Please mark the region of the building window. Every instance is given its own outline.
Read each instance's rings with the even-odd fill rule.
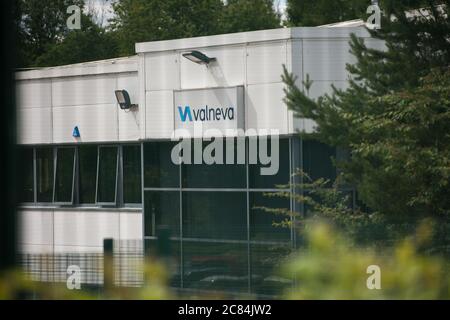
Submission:
[[[99,155],[97,195],[97,202],[99,203],[114,204],[116,201],[117,179],[118,163],[118,156],[117,152],[118,148],[115,146],[103,146],[99,148]]]
[[[335,148],[329,146],[314,140],[303,140],[303,170],[312,180],[316,180],[320,178],[330,179],[328,180],[334,181],[336,177],[336,169],[332,159],[336,157],[336,152]]]
[[[168,274],[168,285],[171,287],[181,287],[181,245],[180,240],[176,239],[174,240],[172,239],[162,245],[158,239],[154,238],[146,238],[144,241],[144,245],[145,255],[151,259],[152,257],[159,258],[163,257],[167,260],[170,260],[170,274]]]
[[[144,144],[144,183],[146,188],[175,188],[179,187],[179,166],[178,166],[172,162],[171,157],[172,148],[178,143],[175,142],[149,142]]]
[[[36,180],[37,192],[37,202],[45,203],[46,202],[53,202],[53,191],[54,169],[54,164],[53,147],[41,147],[36,149],[36,174],[37,182]]]
[[[71,147],[64,147],[60,148],[57,148],[57,152],[55,188],[55,202],[62,203],[72,203],[73,201],[74,178],[75,172],[74,173],[75,161],[75,148]]]
[[[285,185],[289,184],[290,180],[290,162],[289,139],[279,139],[279,168],[278,172],[274,175],[261,175],[261,168],[269,166],[267,165],[261,165],[258,160],[258,164],[249,164],[249,188],[254,189],[276,189],[278,185]],[[272,161],[276,157],[275,150],[272,151],[271,143],[271,139],[267,139],[268,149],[267,153],[272,157]],[[249,143],[256,143],[253,141],[257,138],[249,138]],[[259,153],[259,147],[258,150]]]
[[[212,156],[222,161],[223,164],[205,164],[205,161],[200,164],[194,164],[194,157],[192,157],[192,164],[186,164],[182,166],[183,182],[183,188],[246,188],[246,176],[245,153],[245,144],[242,149],[244,163],[238,164],[237,160],[238,158],[237,145],[234,139],[224,139],[223,142],[221,154],[212,153]],[[234,156],[231,164],[226,164],[227,146],[227,142],[231,145]],[[209,141],[203,141],[201,153],[211,142]],[[195,151],[195,143],[193,139],[191,143],[192,155]]]
[[[262,192],[250,192],[249,196],[250,222],[250,239],[254,241],[279,241],[288,242],[291,238],[291,233],[289,225],[284,225],[283,221],[290,221],[290,217],[289,213],[290,207],[290,199],[276,196],[270,196]],[[277,210],[273,212],[269,210]]]
[[[23,147],[19,149],[18,155],[19,155],[18,159],[22,165],[19,166],[20,170],[19,172],[21,184],[19,195],[19,200],[24,203],[30,203],[34,202],[34,152],[33,148]]]
[[[247,197],[245,192],[183,192],[183,237],[194,238],[217,239],[242,240],[247,239]]]
[[[169,229],[172,236],[177,237],[180,235],[180,193],[177,191],[146,191],[144,197],[145,197],[144,210],[145,227],[144,228],[145,236],[156,236],[157,234],[158,228],[164,227]]]
[[[286,271],[281,275],[282,266],[286,264],[292,251],[292,247],[288,244],[273,244],[253,243],[250,245],[251,285],[251,292],[256,294],[277,295],[292,287],[293,283],[293,277],[289,275]]]
[[[96,145],[85,145],[79,147],[78,152],[78,159],[79,173],[78,178],[79,202],[82,204],[94,204],[95,202],[97,174],[97,163],[98,159],[97,150],[98,149]]]
[[[248,289],[248,281],[249,277],[248,270],[248,264],[247,243],[213,243],[194,241],[183,241],[183,281],[184,287],[192,289],[209,290],[219,290],[236,292],[246,292]]]
[[[123,202],[127,204],[140,204],[142,195],[141,192],[141,145],[127,145],[122,147],[123,157]]]

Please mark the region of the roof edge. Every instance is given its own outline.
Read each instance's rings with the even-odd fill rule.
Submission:
[[[178,50],[184,50],[196,48],[207,47],[230,45],[281,40],[296,39],[333,38],[348,38],[352,32],[361,37],[370,37],[369,33],[364,26],[354,26],[344,27],[337,28],[333,27],[323,28],[325,27],[305,27],[283,28],[254,31],[234,33],[207,36],[167,40],[135,43],[135,49],[137,54],[151,52],[156,52]]]
[[[49,78],[71,77],[78,76],[84,76],[117,73],[138,72],[138,62],[137,55],[134,56],[117,58],[80,63],[60,66],[39,68],[28,70],[19,70],[15,72],[15,80],[27,80]]]

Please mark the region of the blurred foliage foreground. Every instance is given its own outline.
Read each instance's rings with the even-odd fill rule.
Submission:
[[[449,260],[444,258],[421,252],[420,248],[427,243],[433,231],[430,223],[426,221],[419,225],[414,235],[401,241],[391,248],[381,250],[375,247],[357,246],[335,229],[328,223],[317,220],[305,224],[303,249],[296,252],[276,273],[294,276],[297,285],[289,289],[280,297],[288,299],[450,299]],[[85,290],[67,290],[65,283],[57,284],[41,283],[28,280],[18,272],[12,272],[0,279],[0,299],[32,298],[36,299],[179,299],[168,287],[168,268],[161,261],[157,263],[146,263],[144,269],[145,285],[138,289],[114,288],[106,288],[100,293],[91,293]],[[215,292],[210,295],[192,295],[184,298],[225,298]],[[23,292],[33,292],[33,296],[24,296]]]
[[[129,288],[110,285],[103,286],[101,289],[88,287],[81,285],[82,290],[68,290],[66,282],[46,282],[34,281],[20,270],[13,270],[0,275],[0,300],[23,299],[56,300],[90,300],[99,299],[103,300],[107,299],[118,300],[131,299],[144,300],[154,300],[173,299],[176,297],[170,289],[168,285],[169,278],[166,263],[161,259],[157,260],[148,258],[144,263],[136,263],[135,268],[142,271],[143,275],[146,280],[144,285],[139,288]],[[112,283],[112,278],[111,269],[105,267],[105,283]],[[112,261],[111,257],[105,257],[105,265],[111,265]]]
[[[414,235],[399,242],[391,248],[382,250],[366,247],[357,247],[347,238],[338,233],[328,224],[321,222],[312,223],[305,231],[307,245],[307,249],[299,252],[288,264],[283,271],[294,275],[297,281],[297,287],[286,293],[286,298],[293,299],[450,299],[450,289],[449,261],[442,257],[420,253],[420,248],[429,241],[433,231],[431,223],[424,221],[418,228]],[[376,272],[379,276],[379,289],[374,288]]]

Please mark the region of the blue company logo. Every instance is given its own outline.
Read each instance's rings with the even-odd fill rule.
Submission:
[[[210,108],[207,104],[205,107],[193,109],[189,106],[182,107],[178,106],[179,115],[182,122],[186,122],[186,120],[191,121],[189,122],[196,121],[211,121],[230,120],[234,119],[234,107],[228,107],[224,108],[222,107],[214,108]]]

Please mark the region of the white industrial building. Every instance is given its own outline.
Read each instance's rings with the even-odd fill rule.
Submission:
[[[18,209],[21,222],[20,249],[27,253],[101,252],[104,238],[127,240],[154,239],[159,225],[171,227],[174,252],[180,267],[174,285],[187,288],[207,287],[206,282],[220,283],[220,279],[232,279],[234,291],[255,292],[267,291],[271,281],[263,273],[270,269],[260,259],[261,254],[275,255],[278,247],[295,247],[295,233],[291,230],[273,230],[270,217],[261,218],[254,216],[253,207],[258,204],[271,205],[261,194],[276,189],[275,184],[289,182],[294,169],[298,167],[313,171],[313,175],[333,177],[330,156],[335,156],[335,150],[300,140],[297,130],[312,131],[314,126],[310,120],[294,118],[283,102],[282,65],[298,77],[299,86],[308,74],[313,83],[309,94],[314,98],[331,91],[332,84],[339,88],[347,87],[348,74],[345,64],[354,62],[348,43],[351,32],[365,39],[369,46],[380,47],[380,42],[371,38],[363,26],[337,27],[289,28],[153,42],[136,43],[136,56],[17,72],[16,81],[18,104],[18,141],[23,152],[25,183],[22,202]],[[249,164],[203,166],[170,164],[171,138],[174,130],[182,126],[177,108],[188,92],[191,102],[235,105],[238,121],[230,127],[247,130],[276,129],[280,134],[280,170],[276,176],[262,176]],[[132,103],[139,106],[124,110],[118,107],[115,90],[127,90]],[[184,56],[195,51],[215,59],[209,63],[195,63]],[[302,211],[292,200],[280,205],[296,211]],[[194,276],[203,262],[209,272]],[[210,285],[212,289],[228,288],[226,284]],[[222,128],[219,120],[212,124]],[[212,254],[223,258],[211,259]]]

